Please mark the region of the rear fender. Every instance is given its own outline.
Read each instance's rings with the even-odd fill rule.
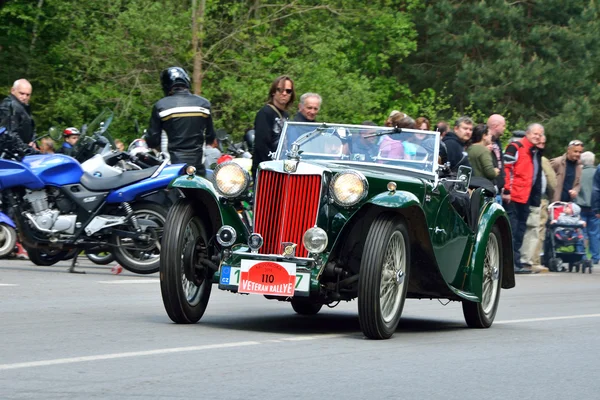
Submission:
[[[176,164],[165,167],[158,176],[153,178],[151,177],[119,189],[113,191],[107,196],[106,201],[108,203],[132,202],[137,198],[146,194],[165,188],[176,178],[182,174],[185,166],[185,164]]]
[[[467,274],[468,278],[464,287],[465,291],[472,293],[481,301],[482,293],[483,271],[486,247],[490,233],[494,225],[499,227],[501,238],[502,257],[501,261],[502,275],[502,283],[501,287],[505,289],[513,288],[515,284],[512,244],[512,235],[508,218],[504,209],[496,203],[491,202],[486,207],[479,217],[478,227],[487,227],[477,231],[476,239],[473,251],[474,256],[472,257]]]

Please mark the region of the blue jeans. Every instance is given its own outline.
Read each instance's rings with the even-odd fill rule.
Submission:
[[[591,210],[582,210],[581,215],[581,219],[586,222],[586,228],[584,229],[584,233],[589,242],[589,249],[592,256],[592,260],[595,264],[600,261],[600,221]]]

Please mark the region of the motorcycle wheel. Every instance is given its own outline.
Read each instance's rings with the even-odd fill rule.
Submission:
[[[159,228],[147,228],[147,233],[151,236],[151,241],[141,241],[129,238],[124,238],[117,236],[112,236],[111,241],[115,246],[113,254],[117,262],[124,268],[134,273],[141,274],[150,274],[158,272],[159,268],[161,243],[167,212],[166,208],[154,203],[139,203],[132,206],[134,215],[138,220],[143,219],[151,220],[157,224]],[[134,230],[133,225],[129,224],[126,229]]]
[[[86,252],[85,254],[88,259],[94,263],[100,265],[106,265],[111,263],[116,260],[115,259],[114,255],[108,252],[88,253]]]
[[[0,258],[6,257],[8,255],[14,250],[16,243],[17,239],[17,235],[15,229],[10,226],[4,224],[0,224]]]

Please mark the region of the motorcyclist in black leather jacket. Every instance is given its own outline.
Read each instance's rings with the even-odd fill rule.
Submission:
[[[0,102],[0,119],[5,121],[4,125],[10,133],[18,135],[19,140],[26,145],[34,146],[35,134],[35,124],[31,114],[31,109],[29,103],[29,99],[32,92],[31,84],[25,79],[20,79],[15,81],[11,90],[11,94]]]
[[[199,175],[205,176],[205,167],[203,163],[203,146],[205,142],[211,143],[215,139],[215,134],[211,112],[211,105],[207,99],[190,93],[191,80],[185,70],[179,67],[170,67],[161,72],[160,78],[162,87],[166,97],[159,100],[153,107],[150,124],[145,137],[149,147],[154,148],[160,146],[162,129],[166,132],[168,139],[168,148],[172,163],[186,163],[195,167]]]

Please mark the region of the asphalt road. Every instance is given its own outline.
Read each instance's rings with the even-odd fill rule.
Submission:
[[[488,330],[475,330],[465,327],[460,304],[425,300],[407,300],[399,328],[392,339],[385,341],[366,340],[360,332],[355,302],[345,303],[312,317],[295,316],[289,304],[264,299],[260,296],[235,295],[215,289],[202,322],[188,326],[172,324],[162,306],[158,277],[128,274],[112,275],[107,267],[84,265],[85,274],[66,274],[67,263],[51,267],[36,267],[26,261],[0,261],[0,399],[313,399],[600,399],[598,374],[600,367],[600,270],[591,274],[563,273],[517,276],[517,288],[503,291],[495,324]]]

